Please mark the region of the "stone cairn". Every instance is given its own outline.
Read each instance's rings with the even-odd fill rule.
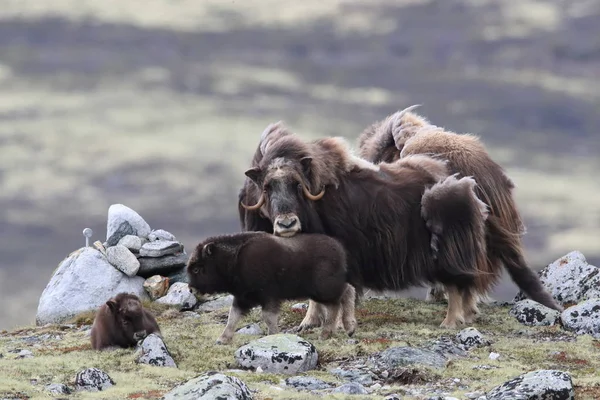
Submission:
[[[183,245],[176,238],[172,233],[161,229],[153,230],[145,220],[134,210],[121,204],[114,204],[109,207],[108,213],[106,242],[95,241],[92,246],[104,254],[111,265],[128,276],[139,276],[145,279],[144,288],[152,300],[159,300],[166,295],[170,288],[179,292],[186,292],[190,294],[185,269],[188,257]],[[86,228],[84,232],[87,247],[92,233],[91,229]],[[169,304],[175,304],[171,301],[165,302]]]

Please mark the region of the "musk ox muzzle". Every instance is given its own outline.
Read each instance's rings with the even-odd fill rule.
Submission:
[[[135,332],[133,336],[134,338],[134,340],[138,341],[143,339],[146,338],[147,334],[146,330],[142,330],[142,331]]]
[[[296,234],[301,231],[301,225],[300,220],[296,214],[291,213],[284,214],[278,215],[275,219],[273,223],[273,231],[276,236],[286,237],[290,237]]]

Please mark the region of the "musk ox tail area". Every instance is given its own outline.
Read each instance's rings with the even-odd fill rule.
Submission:
[[[426,190],[423,195],[421,213],[431,234],[431,251],[440,269],[451,276],[459,277],[467,275],[475,279],[476,285],[479,275],[487,273],[481,270],[487,259],[485,235],[486,220],[488,215],[487,206],[476,196],[474,190],[476,183],[474,179],[470,177],[457,178],[457,173],[445,178]],[[462,286],[459,280],[456,285]]]
[[[512,279],[523,292],[531,299],[545,306],[562,312],[563,309],[543,286],[536,272],[529,268],[523,256],[520,239],[520,235],[513,233],[503,227],[502,222],[497,216],[490,216],[487,223],[488,233],[488,238],[494,241],[494,246],[489,248],[495,253],[492,256],[500,260],[507,270]]]

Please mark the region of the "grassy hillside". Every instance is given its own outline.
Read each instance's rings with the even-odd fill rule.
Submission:
[[[529,230],[526,240],[529,260],[538,268],[571,250],[579,249],[593,262],[600,263],[600,186],[595,172],[600,168],[598,125],[600,49],[597,2],[527,1],[518,2],[405,0],[276,2],[168,1],[53,1],[22,0],[4,2],[0,15],[0,299],[0,328],[33,322],[38,297],[60,259],[83,244],[82,228],[92,227],[95,239],[104,239],[107,208],[113,203],[124,203],[139,212],[153,227],[171,230],[189,249],[206,234],[237,231],[236,194],[260,134],[268,123],[283,119],[291,129],[306,138],[340,134],[353,142],[364,127],[396,110],[415,103],[424,104],[420,111],[434,123],[459,132],[477,132],[517,184],[517,198]],[[505,282],[496,293],[506,299],[517,290]]]

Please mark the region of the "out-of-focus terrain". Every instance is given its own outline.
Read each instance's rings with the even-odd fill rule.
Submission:
[[[138,211],[153,227],[172,231],[189,249],[206,234],[239,230],[236,209],[237,192],[262,130],[270,122],[284,120],[291,129],[306,138],[341,135],[353,142],[364,127],[399,109],[415,103],[433,123],[455,131],[477,133],[517,185],[516,196],[529,231],[525,239],[529,261],[538,268],[571,250],[581,250],[591,263],[600,264],[600,112],[600,80],[600,4],[596,1],[540,1],[410,0],[280,2],[272,0],[252,1],[72,0],[4,0],[0,9],[0,303],[0,329],[33,322],[39,296],[60,260],[83,244],[82,228],[92,227],[95,239],[105,240],[107,207],[120,202]],[[517,290],[507,278],[494,294],[497,298],[510,299]]]

